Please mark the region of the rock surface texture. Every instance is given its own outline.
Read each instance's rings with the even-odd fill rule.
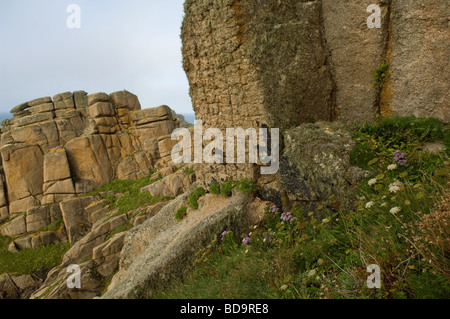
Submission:
[[[142,110],[138,98],[130,92],[122,91],[110,94],[98,93],[89,95],[82,91],[41,98],[19,105],[12,110],[13,118],[3,121],[0,152],[2,164],[0,172],[0,235],[12,239],[7,251],[13,255],[25,249],[34,249],[66,242],[72,245],[64,255],[60,266],[50,270],[45,268],[40,276],[27,276],[3,275],[0,279],[0,298],[91,298],[99,296],[107,281],[118,269],[119,255],[124,243],[125,231],[134,225],[139,225],[160,211],[169,197],[175,197],[187,190],[195,180],[195,175],[186,175],[172,162],[170,154],[173,143],[171,133],[176,128],[189,125],[167,106]],[[131,212],[119,213],[117,209],[109,206],[106,197],[124,195],[104,193],[88,197],[88,193],[114,180],[138,180],[156,171],[151,180],[161,179],[151,191],[160,192],[157,204],[145,205]],[[78,290],[68,289],[66,282],[68,277],[67,268],[70,264],[80,264],[83,288]],[[141,191],[153,195],[148,188]]]
[[[116,92],[109,95],[105,93],[88,94],[82,91],[71,93],[69,92],[28,102],[12,110],[14,117],[2,122],[1,155],[3,170],[0,192],[1,219],[7,219],[6,209],[11,217],[32,207],[44,204],[56,203],[85,194],[115,179],[136,179],[147,175],[153,169],[165,166],[170,160],[170,155],[165,148],[159,148],[166,140],[170,140],[170,134],[179,124],[179,120],[173,117],[172,110],[166,106],[142,110],[138,98],[130,92],[124,91]]]
[[[229,127],[256,127],[256,121],[284,130],[312,120],[339,120],[349,123],[360,123],[374,118],[379,112],[406,115],[436,116],[448,123],[450,119],[449,90],[450,83],[448,73],[450,40],[448,36],[449,2],[445,0],[428,0],[424,1],[394,0],[373,1],[365,0],[344,1],[326,0],[317,1],[225,0],[198,1],[187,0],[185,4],[185,17],[182,30],[184,65],[191,87],[190,92],[198,120],[202,119],[206,125],[220,128]],[[384,61],[388,63],[390,76],[381,93],[373,84],[374,70]],[[375,12],[366,10],[372,3],[380,6],[380,28],[370,28],[366,20]]]
[[[190,85],[190,93],[197,120],[202,120],[204,128],[217,128],[224,133],[227,128],[280,128],[279,171],[272,175],[260,175],[261,162],[242,164],[220,163],[173,164],[171,152],[176,142],[171,139],[173,129],[190,126],[167,106],[141,110],[138,98],[128,91],[88,94],[84,91],[68,92],[23,103],[12,109],[13,118],[2,122],[0,148],[0,235],[11,238],[4,250],[11,254],[61,243],[71,244],[58,267],[39,270],[31,275],[0,274],[0,298],[46,298],[50,299],[117,298],[150,298],[174,279],[183,278],[192,267],[196,253],[225,231],[232,231],[238,236],[264,219],[264,206],[273,203],[286,211],[298,205],[302,206],[306,218],[311,213],[320,216],[323,211],[353,210],[359,182],[368,177],[367,172],[351,165],[350,156],[355,144],[345,124],[358,124],[382,114],[434,116],[446,122],[450,121],[449,92],[449,0],[354,0],[350,1],[338,0],[186,0],[182,29],[183,63]],[[208,189],[212,182],[238,181],[247,178],[258,184],[258,193],[247,196],[234,189],[232,197],[207,194],[198,200],[199,210],[189,209],[189,196],[200,186]],[[66,270],[73,264],[80,266],[81,288],[69,288],[71,273]],[[382,83],[373,77],[384,61],[387,65]],[[128,181],[117,185],[118,192],[99,187],[116,180]],[[180,221],[175,220],[175,214],[182,207],[188,214]],[[369,28],[373,14],[377,27]],[[367,9],[375,4],[375,11]]]

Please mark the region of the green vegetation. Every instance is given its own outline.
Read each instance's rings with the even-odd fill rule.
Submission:
[[[11,253],[7,251],[8,246],[13,240],[9,238],[0,236],[0,274],[5,273],[17,275],[28,275],[38,270],[53,268],[61,263],[63,255],[67,252],[70,247],[70,242],[62,243],[50,246],[47,246],[36,249],[27,249],[21,250],[17,253]]]
[[[159,298],[285,298],[450,298],[450,227],[448,223],[450,216],[450,163],[448,159],[449,149],[436,155],[423,152],[423,143],[442,139],[448,146],[448,127],[433,119],[391,118],[363,125],[355,130],[354,135],[359,143],[351,157],[353,162],[371,171],[372,176],[363,182],[355,211],[323,212],[327,217],[321,220],[315,218],[316,214],[296,209],[291,212],[282,212],[276,207],[266,207],[266,221],[261,227],[253,227],[240,237],[226,232],[197,254],[196,269],[182,282],[176,282],[158,294]],[[367,267],[373,263],[381,268],[382,289],[368,289],[367,284]]]
[[[184,168],[183,171],[186,176],[195,174],[195,171],[193,169],[189,168]]]
[[[249,180],[248,179],[244,179],[239,182],[238,182],[236,186],[238,190],[249,195],[255,192],[256,192],[257,188],[255,184]]]
[[[180,221],[184,219],[184,218],[187,214],[187,207],[183,206],[179,208],[175,214],[175,216],[174,216],[177,221]]]
[[[133,228],[133,227],[134,226],[129,223],[128,223],[124,225],[119,227],[113,231],[106,237],[105,242],[112,238],[113,237],[117,234],[128,231],[129,230]]]
[[[219,183],[215,181],[210,185],[210,186],[209,190],[211,194],[215,195],[219,195],[221,191],[221,187]]]
[[[163,197],[154,197],[148,192],[141,192],[140,189],[156,182],[161,179],[151,180],[151,176],[154,172],[145,177],[137,180],[115,180],[103,186],[99,189],[89,194],[90,196],[94,196],[104,192],[106,193],[110,192],[114,194],[106,197],[107,203],[113,208],[119,208],[118,214],[123,214],[143,206],[157,203],[163,201],[169,200],[171,198]],[[115,195],[120,194],[120,197]]]
[[[222,196],[229,197],[232,195],[232,190],[235,188],[248,195],[252,194],[252,193],[256,192],[257,188],[255,184],[249,180],[248,179],[244,179],[238,182],[237,182],[230,180],[223,183],[220,187],[220,193]]]
[[[50,231],[55,232],[61,230],[64,226],[64,221],[61,217],[61,219],[57,220],[51,224],[46,226],[45,227],[40,230],[42,231]]]
[[[388,66],[387,64],[384,60],[376,69],[373,76],[373,82],[374,86],[380,90],[382,89],[385,83],[390,76],[390,72],[388,70]]]
[[[206,191],[204,188],[200,187],[198,187],[194,192],[191,196],[190,194],[188,201],[191,208],[197,210],[198,208],[198,199],[203,196],[206,195]]]
[[[230,180],[225,182],[221,185],[221,189],[220,194],[223,196],[228,197],[232,195],[232,190],[235,186],[237,184],[233,181]]]

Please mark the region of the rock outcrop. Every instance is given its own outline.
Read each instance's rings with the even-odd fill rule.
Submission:
[[[37,99],[16,107],[12,111],[14,118],[2,122],[1,153],[3,169],[1,177],[6,182],[0,186],[0,210],[2,220],[7,219],[6,209],[10,216],[23,212],[32,207],[47,204],[56,203],[85,194],[101,186],[114,179],[135,179],[147,175],[152,169],[165,166],[171,160],[164,142],[170,139],[170,134],[181,122],[173,116],[172,110],[166,106],[150,109],[142,110],[137,97],[126,90],[109,94],[101,93],[88,95],[85,91],[59,94],[52,98],[48,97]]]
[[[191,189],[164,207],[155,217],[148,219],[145,223],[129,232],[125,241],[120,260],[121,266],[103,298],[107,299],[136,298],[151,298],[154,293],[175,279],[180,279],[189,272],[192,268],[196,252],[207,245],[224,231],[232,231],[238,234],[244,233],[250,226],[259,224],[264,216],[264,208],[266,204],[258,199],[249,198],[241,192],[229,198],[209,194],[199,200],[199,210],[189,210],[186,218],[181,222],[177,222],[173,216],[176,209],[187,202],[187,197],[196,189],[194,184]]]
[[[282,189],[284,189],[291,205],[301,204],[305,212],[336,211],[342,210],[347,211],[354,209],[354,204],[358,194],[359,186],[363,179],[368,177],[368,173],[360,168],[351,165],[350,156],[355,144],[349,131],[339,123],[324,123],[306,124],[290,130],[285,133],[285,151],[281,159],[280,173]]]
[[[61,265],[53,269],[39,281],[6,275],[0,278],[0,298],[54,298],[92,298],[99,295],[107,280],[117,271],[120,251],[124,243],[124,233],[116,229],[142,224],[145,220],[157,214],[166,205],[164,198],[175,197],[187,190],[195,180],[195,175],[184,174],[171,160],[171,149],[175,142],[171,140],[171,132],[182,125],[188,127],[187,123],[167,106],[141,110],[138,98],[130,92],[98,93],[89,95],[82,91],[41,98],[19,105],[12,110],[13,118],[3,121],[0,152],[2,164],[0,172],[0,235],[13,239],[7,250],[12,254],[24,249],[35,249],[68,241],[72,246],[64,256]],[[108,193],[91,196],[86,194],[113,180],[135,180],[151,175],[155,171],[152,180],[165,177],[151,191],[163,201],[148,207],[144,205],[131,213],[117,213],[117,209],[108,206],[107,196],[113,196]],[[72,263],[79,263],[82,270],[83,289],[78,291],[69,290],[65,281],[68,276],[66,269]],[[112,194],[119,197],[124,194]],[[141,192],[149,192],[148,188]],[[110,234],[118,232],[114,237]]]
[[[450,81],[445,66],[449,65],[448,0],[410,1],[375,1],[362,0],[346,1],[324,0],[311,1],[233,0],[226,1],[218,0],[204,1],[186,0],[185,5],[185,16],[182,27],[183,63],[190,85],[190,93],[197,118],[203,121],[203,126],[218,128],[223,131],[227,128],[280,128],[280,141],[285,141],[297,126],[303,134],[308,130],[305,124],[321,121],[338,121],[348,125],[361,124],[381,114],[435,116],[447,123],[450,119]],[[283,187],[282,177],[290,174],[292,168],[285,160],[277,176],[261,176],[256,165],[217,164],[205,165],[198,168],[203,184],[207,185],[216,180],[249,178],[263,186],[260,195],[277,203],[290,205],[289,201],[316,201],[318,196],[305,197],[289,194],[292,189]],[[298,147],[303,149],[297,159],[290,157],[291,164],[304,158],[301,170],[316,170],[315,163],[305,154],[305,150],[318,154],[300,134],[296,134]],[[383,82],[374,78],[377,70],[384,62],[388,63]],[[379,11],[379,26],[372,27],[368,22],[374,13],[373,4]],[[289,152],[288,145],[280,145],[282,153]],[[322,200],[333,192],[327,191],[320,196]],[[344,160],[349,154],[345,151],[339,157]],[[324,153],[337,151],[330,147]],[[306,173],[291,175],[299,177]]]
[[[312,120],[338,120],[353,124],[370,120],[380,113],[405,115],[434,116],[448,123],[450,111],[449,99],[450,83],[445,66],[449,64],[448,10],[450,4],[445,0],[410,1],[406,0],[392,1],[388,0],[378,1],[359,0],[349,1],[322,0],[312,1],[232,0],[226,1],[218,0],[204,1],[186,0],[185,5],[185,17],[182,29],[184,65],[190,84],[190,92],[197,118],[203,120],[206,126],[219,127],[257,127],[256,121],[284,130]],[[384,60],[388,63],[390,76],[381,93],[373,84],[374,71]],[[380,28],[370,28],[366,21],[373,12],[366,11],[372,3],[380,7]]]
[[[271,175],[261,175],[259,169],[263,164],[173,164],[170,152],[176,143],[170,138],[174,128],[190,126],[167,106],[142,110],[138,98],[128,91],[90,94],[83,91],[68,92],[23,103],[12,110],[13,118],[2,122],[0,149],[0,234],[11,238],[9,253],[66,242],[71,244],[57,267],[26,276],[0,275],[0,298],[47,298],[51,299],[112,298],[150,298],[173,280],[183,278],[192,267],[196,252],[206,246],[225,230],[241,235],[252,225],[263,221],[265,204],[273,203],[286,210],[301,205],[306,216],[313,212],[320,217],[322,211],[352,210],[360,182],[369,176],[367,172],[351,165],[350,154],[355,144],[345,124],[358,124],[382,114],[434,116],[446,122],[450,120],[448,73],[445,66],[449,65],[448,11],[449,3],[445,0],[381,0],[375,3],[380,9],[380,27],[370,28],[367,23],[369,0],[340,1],[324,0],[309,1],[287,0],[186,0],[184,21],[182,26],[183,62],[197,119],[202,120],[205,128],[280,128],[280,171]],[[197,186],[209,187],[213,181],[241,180],[246,177],[258,184],[258,197],[247,196],[234,189],[232,198],[209,194],[200,198],[198,210],[188,209],[185,219],[177,221],[173,215],[179,208],[188,206],[188,199]],[[127,209],[112,204],[130,194],[128,189],[119,192],[98,190],[103,185],[114,180],[137,180],[145,177],[147,184],[138,186],[136,198],[151,197],[152,201]],[[67,267],[76,263],[81,269],[81,288],[69,288]],[[385,61],[385,82],[374,86],[374,72]]]

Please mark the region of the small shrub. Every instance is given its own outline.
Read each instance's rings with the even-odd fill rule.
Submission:
[[[209,189],[211,194],[218,195],[220,195],[221,189],[221,187],[219,183],[214,181],[211,185]]]
[[[177,221],[180,221],[184,219],[184,218],[187,214],[187,207],[183,206],[181,207],[176,211],[175,216],[174,216]]]
[[[230,180],[222,184],[220,193],[222,196],[229,197],[232,195],[232,190],[235,186],[235,182]]]
[[[247,179],[243,179],[237,184],[237,188],[241,191],[247,194],[251,194],[255,192],[256,192],[257,188],[255,184],[249,180]]]
[[[200,187],[196,189],[193,194],[189,196],[189,203],[190,207],[196,210],[198,209],[198,199],[206,194],[206,190],[204,188]]]

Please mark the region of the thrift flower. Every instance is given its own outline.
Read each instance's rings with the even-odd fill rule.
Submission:
[[[410,166],[407,162],[407,155],[406,153],[402,153],[400,150],[396,150],[398,151],[394,152],[394,161],[398,163],[399,165],[407,167]]]
[[[251,238],[248,236],[247,236],[243,239],[243,243],[245,246],[249,246],[247,245],[251,242]]]
[[[228,233],[228,231],[224,231],[221,235],[222,242],[224,239],[224,238]]]

